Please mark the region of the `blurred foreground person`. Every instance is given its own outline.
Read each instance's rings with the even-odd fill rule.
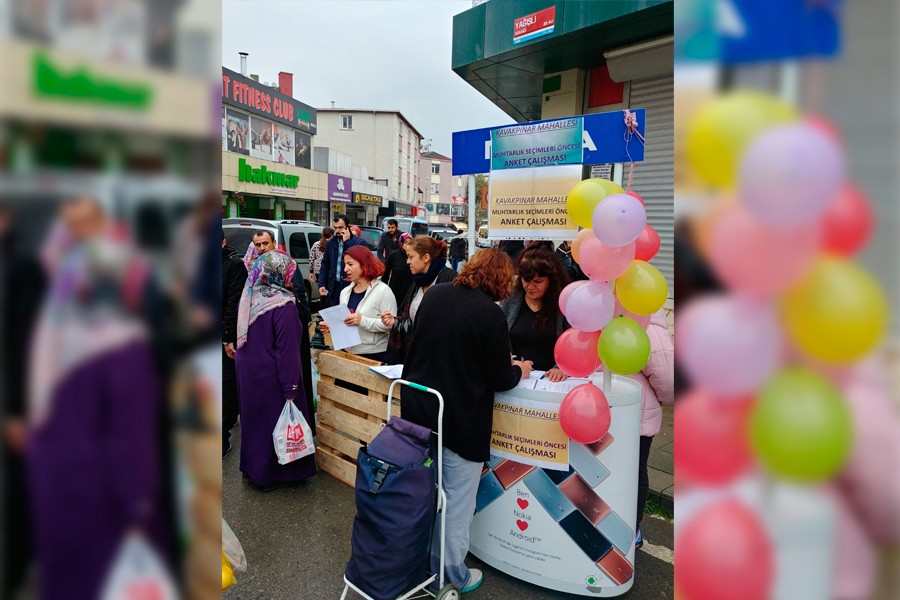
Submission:
[[[476,496],[483,464],[489,459],[494,399],[494,392],[512,389],[522,379],[530,376],[531,362],[510,361],[510,342],[504,314],[496,303],[510,295],[514,281],[513,265],[505,254],[496,249],[486,249],[476,254],[452,283],[436,285],[425,295],[417,314],[411,344],[403,372],[403,379],[436,389],[442,394],[445,404],[443,427],[443,487],[447,497],[445,564],[445,578],[463,592],[473,591],[482,583],[483,575],[479,569],[469,569],[464,561],[469,549],[469,529],[475,512]],[[409,388],[403,390],[401,409],[404,419],[437,430],[438,404],[434,396]],[[439,538],[432,541],[431,567],[434,574],[439,567]]]
[[[39,598],[96,599],[127,533],[140,532],[171,568],[174,557],[161,460],[160,443],[164,408],[163,389],[154,361],[148,328],[142,316],[142,299],[150,280],[148,269],[93,198],[77,198],[63,204],[60,221],[51,232],[41,257],[49,277],[49,287],[32,342],[26,460],[34,523]]]
[[[223,230],[222,249],[222,377],[222,458],[231,450],[230,431],[236,423],[239,415],[237,393],[237,386],[234,360],[236,352],[237,330],[237,313],[239,303],[247,277],[247,272],[240,257],[234,248],[227,246]]]
[[[299,318],[292,289],[296,267],[292,258],[280,250],[272,250],[264,253],[255,260],[249,273],[240,301],[238,312],[236,365],[241,422],[240,470],[256,485],[266,490],[307,479],[316,473],[315,455],[311,455],[284,465],[279,464],[273,444],[272,433],[286,402],[293,401],[309,424],[312,420],[301,376],[300,336],[306,336]]]
[[[0,205],[0,256],[4,257],[0,265],[0,307],[2,322],[0,326],[0,362],[3,366],[3,374],[0,378],[0,396],[3,402],[2,452],[3,458],[2,526],[4,546],[0,597],[7,598],[15,597],[24,582],[32,556],[32,543],[29,525],[30,516],[23,457],[27,437],[26,416],[26,392],[27,354],[22,351],[22,341],[31,339],[32,332],[46,285],[43,269],[34,256],[23,255],[16,246],[18,241],[15,218],[11,210]]]

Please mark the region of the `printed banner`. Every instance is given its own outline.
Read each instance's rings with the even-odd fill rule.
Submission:
[[[564,165],[562,166],[492,171],[489,184],[489,238],[493,240],[519,239],[534,240],[575,239],[579,226],[569,217],[566,206],[568,192],[581,181],[581,165]]]
[[[492,455],[511,460],[524,464],[554,470],[568,471],[568,439],[559,424],[558,417],[559,404],[524,399],[504,394],[496,393],[494,403],[491,448]]]
[[[582,148],[583,129],[581,116],[536,123],[529,123],[501,128],[491,131],[491,170],[550,166],[566,164],[581,164],[583,155]]]

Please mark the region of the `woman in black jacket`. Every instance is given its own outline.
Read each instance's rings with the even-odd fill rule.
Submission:
[[[407,233],[402,233],[398,241],[399,247],[391,252],[388,256],[385,262],[385,271],[381,277],[381,281],[387,284],[394,294],[398,306],[400,306],[404,296],[412,283],[412,275],[407,261],[406,244],[412,237]]]
[[[412,283],[408,288],[402,302],[398,301],[398,315],[391,315],[386,313],[381,316],[383,324],[392,328],[385,360],[387,364],[402,364],[405,360],[410,340],[412,328],[419,306],[426,292],[435,284],[452,282],[458,273],[447,265],[447,244],[429,236],[417,236],[406,243],[407,262],[411,273]]]
[[[480,570],[466,567],[464,559],[468,551],[470,525],[474,515],[477,491],[483,463],[489,459],[494,393],[512,389],[522,377],[530,376],[531,363],[510,360],[508,331],[503,313],[496,303],[509,295],[514,281],[513,267],[508,257],[496,249],[485,249],[476,254],[452,283],[434,285],[424,297],[418,310],[408,355],[403,371],[404,379],[438,390],[444,398],[443,439],[443,488],[447,495],[445,553],[445,579],[466,593],[480,586],[483,576]],[[401,400],[401,409],[404,419],[437,430],[438,405],[433,395],[405,388]],[[431,570],[437,573],[439,544],[436,540],[432,545]]]

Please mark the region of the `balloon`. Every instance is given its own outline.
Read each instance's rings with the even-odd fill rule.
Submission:
[[[822,219],[823,237],[823,250],[842,256],[851,256],[860,250],[870,236],[873,224],[873,216],[871,206],[858,188],[846,183],[841,189],[835,202],[831,204],[825,212]]]
[[[560,310],[564,316],[567,316],[567,310],[566,306],[569,298],[574,291],[574,290],[583,285],[589,282],[584,280],[579,280],[569,284],[561,291],[558,302]]]
[[[780,363],[782,345],[777,314],[772,305],[732,295],[716,294],[692,300],[677,316],[676,350],[679,362],[692,384],[721,396],[733,397],[756,392],[772,375]]]
[[[625,192],[625,193],[635,198],[643,205],[645,205],[645,204],[641,196],[632,190],[629,190]]]
[[[597,352],[604,364],[611,372],[624,375],[631,375],[641,371],[648,361],[650,354],[650,342],[646,332],[638,323],[626,317],[617,317],[608,323],[601,333],[598,343]]]
[[[646,212],[642,204],[631,196],[624,194],[618,194],[609,196],[599,203],[594,210],[592,217],[592,227],[595,236],[607,246],[619,247],[624,246],[634,241],[641,233],[646,222]]]
[[[635,260],[649,261],[657,254],[660,248],[660,239],[658,234],[652,226],[646,223],[641,233],[635,241]]]
[[[840,258],[825,256],[818,261],[808,276],[800,284],[786,292],[782,300],[782,315],[790,339],[808,356],[830,363],[846,363],[857,360],[875,348],[885,333],[888,321],[888,311],[886,299],[878,282],[866,271],[852,262]]]
[[[635,260],[624,274],[617,279],[617,293],[619,300],[624,308],[634,313],[646,315],[654,313],[663,306],[668,296],[668,287],[664,277],[655,267],[644,261]]]
[[[631,242],[621,247],[608,246],[592,235],[581,244],[579,265],[587,276],[594,280],[607,281],[614,280],[627,271],[630,266],[635,254],[635,243]]]
[[[590,281],[583,285],[578,287],[570,295],[566,304],[566,316],[570,324],[576,329],[586,332],[595,332],[600,330],[612,319],[615,303],[614,296],[607,283],[600,281]]]
[[[570,328],[559,337],[555,345],[554,354],[556,365],[570,377],[584,378],[592,374],[600,367],[601,363],[596,350],[600,332],[584,332]]]
[[[614,311],[614,318],[622,316],[630,318],[640,325],[645,331],[650,323],[653,315],[638,315],[627,310],[622,306],[617,296]]]
[[[798,116],[795,108],[773,96],[757,92],[739,91],[718,97],[699,109],[688,127],[686,143],[688,162],[696,174],[707,183],[722,188],[732,187],[736,182],[740,159],[748,143],[761,132],[774,125],[798,120]]]
[[[842,134],[834,122],[820,114],[807,114],[803,121],[808,125],[818,130],[831,138],[838,143],[842,143]]]
[[[705,508],[683,525],[675,541],[678,563],[677,583],[680,595],[687,600],[768,600],[773,588],[775,573],[775,560],[772,541],[760,519],[749,509],[737,500],[725,499]]]
[[[580,251],[580,247],[584,240],[590,238],[588,237],[593,237],[593,232],[589,229],[583,229],[579,231],[575,240],[572,244],[572,255],[576,263],[579,262]]]
[[[560,405],[558,415],[560,426],[569,438],[577,443],[588,444],[593,443],[603,438],[608,431],[611,420],[610,408],[605,394],[597,387],[590,382],[576,387],[567,393]]]
[[[569,192],[566,203],[567,210],[572,220],[581,227],[590,228],[592,215],[596,206],[611,193],[608,187],[599,182],[606,180],[592,179],[586,179],[575,185]]]
[[[790,480],[808,483],[819,482],[830,478],[840,470],[849,456],[853,443],[853,417],[839,390],[826,379],[806,369],[795,367],[780,372],[762,389],[752,412],[750,426],[751,444],[756,455],[773,474]]]
[[[621,194],[625,193],[622,187],[618,184],[610,180],[603,178],[592,178],[590,180],[595,182],[606,190],[608,195]]]
[[[762,224],[739,203],[724,207],[713,228],[710,244],[710,263],[713,271],[720,281],[732,291],[759,298],[771,298],[797,282],[812,266],[819,251],[821,241],[820,228],[816,225],[810,225],[794,230],[777,230]]]
[[[725,485],[745,472],[753,465],[754,459],[749,443],[749,418],[753,403],[753,397],[743,397],[739,400],[725,402],[708,392],[696,389],[679,397],[674,413],[674,423],[679,435],[677,451],[674,455],[674,466],[679,478],[684,477],[686,481],[699,485]]]
[[[767,225],[781,229],[791,229],[817,221],[836,198],[845,178],[844,153],[837,141],[807,123],[781,125],[762,133],[748,146],[741,163],[740,197],[750,213]]]

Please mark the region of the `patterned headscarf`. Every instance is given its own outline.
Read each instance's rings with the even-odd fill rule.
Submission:
[[[413,237],[409,233],[403,232],[400,236],[398,240],[398,246],[401,251],[406,255],[406,251],[404,246],[406,241]]]
[[[261,315],[273,309],[295,301],[292,290],[292,281],[297,268],[293,259],[282,250],[274,250],[261,255],[253,262],[240,300],[238,312],[237,347],[241,347],[246,343],[250,325]]]

